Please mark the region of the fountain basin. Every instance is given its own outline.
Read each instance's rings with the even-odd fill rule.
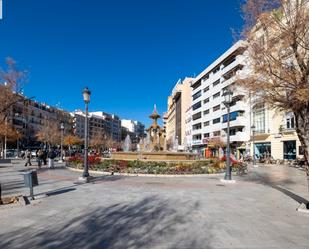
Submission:
[[[191,160],[195,160],[196,156],[197,155],[193,153],[179,152],[160,151],[158,152],[113,152],[111,158],[117,160],[137,160],[166,161],[172,161]]]

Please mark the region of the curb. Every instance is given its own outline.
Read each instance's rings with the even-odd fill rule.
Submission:
[[[295,209],[299,212],[309,214],[309,208],[308,210],[305,203],[301,203],[297,209]]]
[[[226,173],[207,174],[195,174],[177,175],[173,175],[155,174],[137,174],[127,173],[123,173],[113,172],[115,173],[101,171],[97,171],[89,170],[89,173],[94,174],[104,175],[109,176],[120,176],[139,177],[164,177],[168,178],[183,177],[193,177],[191,178],[198,177],[205,177],[221,176],[225,174]],[[65,166],[67,169],[72,171],[79,172],[83,172],[83,170],[73,168],[66,166]]]

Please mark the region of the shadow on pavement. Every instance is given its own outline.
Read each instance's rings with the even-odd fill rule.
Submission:
[[[3,192],[4,191],[8,191],[17,189],[25,187],[25,184],[23,179],[19,179],[21,180],[9,180],[11,181],[1,183],[2,187]]]
[[[242,178],[242,180],[250,182],[253,182],[269,186],[270,187],[279,191],[299,203],[303,203],[307,206],[309,205],[309,201],[306,199],[298,195],[283,187],[281,186],[296,184],[296,182],[288,178],[281,179],[277,179],[277,178],[270,175],[270,173],[260,172],[255,171],[248,175]]]
[[[34,249],[41,248],[59,248],[63,249],[72,248],[94,249],[105,248],[123,249],[132,248],[210,248],[212,236],[209,228],[204,222],[199,222],[195,228],[186,224],[191,221],[190,214],[191,209],[189,208],[182,212],[172,203],[167,200],[160,199],[155,196],[151,196],[143,199],[138,202],[122,203],[112,205],[105,207],[90,208],[87,206],[79,215],[70,220],[56,219],[49,217],[48,226],[43,227],[41,223],[31,227],[17,229],[17,230],[0,235],[0,248],[30,248]]]
[[[46,193],[47,196],[51,196],[63,194],[69,192],[76,190],[76,188],[65,188],[61,189],[50,191]]]
[[[271,185],[271,187],[281,192],[294,200],[300,204],[303,203],[307,206],[308,209],[309,202],[308,200],[300,196],[295,194],[292,192],[288,190],[283,188],[276,185]]]
[[[111,175],[108,175],[104,176],[96,176],[92,178],[94,179],[91,179],[90,183],[94,183],[93,184],[101,182],[105,182],[114,181],[121,180],[125,178],[125,176],[119,176]]]

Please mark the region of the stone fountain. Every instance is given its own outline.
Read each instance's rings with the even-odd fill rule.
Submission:
[[[130,152],[129,150],[125,150],[128,147],[124,146],[123,152],[116,152],[112,153],[112,159],[121,160],[140,160],[163,161],[171,161],[190,160],[194,160],[196,154],[190,153],[178,152],[176,151],[172,152],[164,150],[166,142],[165,139],[165,129],[161,128],[158,122],[158,118],[159,120],[161,116],[157,113],[156,104],[152,113],[149,117],[152,119],[152,123],[147,130],[147,134],[146,138],[141,139],[138,147],[140,151],[136,152]],[[127,137],[124,144],[128,143]]]

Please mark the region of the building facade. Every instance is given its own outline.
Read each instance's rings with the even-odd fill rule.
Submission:
[[[192,106],[191,106],[186,110],[185,117],[185,137],[184,146],[185,151],[191,151],[192,149]]]
[[[102,138],[109,137],[113,139],[114,141],[119,142],[121,141],[121,122],[118,116],[113,114],[109,114],[104,112],[90,112],[88,117],[89,127],[89,139],[96,137]],[[85,126],[84,127],[85,119],[85,114],[81,111],[76,111],[71,114],[74,118],[74,133],[81,138],[84,138]]]
[[[295,130],[295,119],[293,113],[289,112],[285,112],[277,111],[268,107],[264,103],[259,103],[252,106],[252,124],[256,127],[252,130],[252,134],[251,138],[252,142],[251,147],[251,157],[254,154],[257,159],[264,158],[270,158],[284,160],[294,160],[303,157],[303,150]]]
[[[128,132],[134,136],[139,139],[144,137],[145,135],[145,125],[138,121],[123,119],[121,121],[121,126],[125,128],[124,130]]]
[[[107,113],[105,112],[100,111],[98,112],[91,112],[90,115],[94,115],[104,120],[103,123],[104,128],[107,135],[113,139],[114,141],[119,142],[121,141],[121,122],[120,118],[116,115]]]
[[[169,149],[176,150],[184,150],[185,145],[186,141],[186,122],[185,124],[186,117],[186,113],[187,109],[191,106],[191,83],[193,82],[193,78],[188,78],[188,77],[183,80],[179,80],[174,87],[170,96],[168,96],[168,102],[167,111],[164,115],[164,123],[166,131],[166,139]]]
[[[224,98],[223,93],[229,88],[233,93],[233,101],[230,108],[230,142],[232,153],[238,158],[246,153],[247,142],[250,141],[250,104],[245,91],[235,84],[239,71],[246,70],[246,42],[239,41],[229,49],[195,78],[191,85],[192,89],[192,146],[194,150],[204,154],[206,157],[217,156],[221,156],[226,146],[227,138],[227,109],[224,103]]]
[[[295,130],[295,120],[292,113],[286,113],[277,111],[262,103],[250,95],[235,82],[245,75],[250,74],[250,65],[248,62],[247,44],[243,41],[239,41],[229,49],[214,62],[195,78],[192,84],[192,99],[191,120],[187,117],[187,124],[192,127],[186,129],[187,135],[191,133],[192,139],[192,148],[207,157],[218,156],[223,156],[226,147],[227,137],[227,108],[224,103],[224,98],[223,93],[228,89],[233,92],[232,101],[230,108],[230,139],[231,153],[238,159],[247,156],[254,156],[258,159],[263,158],[283,159],[290,160],[302,157],[303,151]]]
[[[70,113],[61,109],[47,105],[28,98],[24,96],[20,96],[20,100],[12,106],[10,114],[8,118],[8,122],[12,125],[12,127],[18,131],[21,137],[17,142],[19,148],[37,147],[41,145],[41,143],[37,138],[37,134],[47,125],[51,123],[59,127],[59,134],[60,132],[60,127],[62,122],[64,125],[64,134],[71,134],[73,130],[72,126],[73,122]]]

